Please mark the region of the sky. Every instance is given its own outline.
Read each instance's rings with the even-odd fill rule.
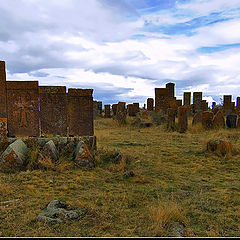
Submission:
[[[182,99],[183,92],[203,92],[203,100],[221,102],[223,95],[233,95],[233,101],[240,95],[240,0],[116,0],[0,0],[0,60],[6,61],[7,73],[7,80],[38,80],[40,86],[60,86],[64,85],[68,88],[94,88],[94,100],[102,101],[106,104],[112,104],[122,100],[128,103],[139,102],[142,106],[149,97],[155,98],[154,89],[164,87],[169,82],[175,82],[177,99]]]

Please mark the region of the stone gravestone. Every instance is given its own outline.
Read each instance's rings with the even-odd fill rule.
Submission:
[[[140,112],[139,106],[139,103],[133,103],[135,115],[136,114]]]
[[[236,128],[237,122],[237,115],[235,114],[228,114],[226,120],[226,124],[228,128]]]
[[[153,111],[154,103],[154,99],[152,98],[148,98],[147,101],[147,111]]]
[[[176,100],[177,102],[177,106],[180,107],[182,106],[182,100]]]
[[[239,114],[240,114],[240,97],[237,97],[236,102],[236,113]]]
[[[202,112],[200,111],[201,112],[196,112],[193,117],[192,122],[192,126],[194,126],[198,124],[198,123],[202,123]]]
[[[136,110],[133,104],[128,104],[128,108],[127,109],[129,117],[130,116],[136,116]]]
[[[67,100],[66,87],[64,86],[41,86],[39,87],[40,109],[40,115],[41,131],[43,135],[49,134],[50,135],[54,135],[67,136]]]
[[[206,100],[202,100],[201,103],[201,109],[204,113],[204,111],[208,111],[208,104]]]
[[[127,103],[123,102],[119,102],[117,108],[117,113],[116,118],[120,124],[122,124],[126,123],[126,113],[125,104]]]
[[[171,130],[174,130],[175,126],[175,125],[176,109],[168,108],[167,112],[168,118],[167,124],[167,128]]]
[[[208,111],[204,111],[202,114],[202,126],[206,129],[212,129],[213,127],[213,120],[214,114],[212,112]]]
[[[191,92],[184,92],[184,106],[190,106],[191,104]]]
[[[4,61],[0,61],[0,141],[6,140],[7,138],[7,109],[6,104],[7,106],[6,93],[6,76],[5,67],[5,63]]]
[[[182,106],[178,108],[178,122],[179,132],[182,133],[186,132],[188,128],[188,123],[187,112],[187,108],[184,106]]]
[[[237,127],[239,130],[240,126],[240,117],[238,117],[237,124],[236,128]]]
[[[6,87],[7,85],[7,101],[8,123],[8,129],[10,138],[15,136],[19,137],[26,136],[33,137],[37,137],[40,135],[39,120],[39,100],[38,85],[38,81],[8,81]]]
[[[166,114],[167,112],[167,110],[169,106],[170,90],[169,88],[155,88],[155,111],[157,112],[162,111],[163,114]]]
[[[224,113],[227,114],[231,114],[232,112],[232,95],[224,95],[224,101],[223,105]]]
[[[101,115],[102,115],[102,101],[98,101],[97,104],[98,114]]]
[[[105,118],[110,118],[111,117],[110,110],[110,105],[104,105],[104,110]]]
[[[193,101],[194,109],[194,113],[200,111],[201,111],[202,105],[202,92],[194,92],[193,95]]]
[[[224,114],[222,110],[218,110],[218,111],[214,117],[213,120],[213,127],[216,128],[225,128],[225,121]]]
[[[93,89],[78,89],[70,88],[69,87],[67,96],[68,102],[68,117],[69,135],[72,136],[93,136],[94,134],[93,112]]]
[[[93,118],[95,121],[97,116],[98,110],[98,105],[97,101],[93,101]]]
[[[117,112],[117,108],[118,104],[113,104],[112,107],[113,116],[116,116]]]
[[[175,98],[175,83],[167,83],[166,86],[166,88],[170,89],[169,90],[169,95],[170,99]]]

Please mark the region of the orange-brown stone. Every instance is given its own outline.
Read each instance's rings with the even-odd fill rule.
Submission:
[[[187,112],[187,108],[184,106],[182,106],[178,108],[178,122],[179,132],[182,133],[186,132],[188,128],[188,123]]]
[[[213,122],[213,127],[216,128],[225,128],[225,119],[224,115],[223,110],[218,110],[218,112],[214,115]]]
[[[212,112],[208,111],[204,111],[202,114],[202,125],[205,129],[209,129],[213,128],[213,120],[214,114]]]
[[[7,105],[6,98],[7,100],[6,85],[6,76],[5,67],[5,63],[4,61],[0,61],[0,118],[6,118],[7,116]]]

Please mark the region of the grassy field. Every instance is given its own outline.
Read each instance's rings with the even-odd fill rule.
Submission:
[[[73,163],[63,162],[52,170],[28,170],[13,174],[0,173],[0,236],[6,237],[39,236],[47,236],[54,237],[61,236],[88,237],[92,236],[111,237],[123,237],[173,236],[177,234],[173,227],[177,224],[184,227],[186,236],[206,237],[221,236],[240,236],[240,179],[239,175],[240,167],[240,156],[237,152],[234,156],[220,157],[206,151],[206,142],[211,139],[222,139],[230,141],[238,153],[240,149],[240,129],[230,129],[205,131],[199,126],[194,128],[190,127],[187,133],[169,132],[162,126],[153,126],[149,128],[137,128],[130,125],[118,126],[113,119],[97,119],[95,123],[95,134],[97,138],[99,152],[96,157],[97,167],[93,170],[88,172],[73,168]],[[58,199],[66,202],[73,207],[86,207],[88,211],[85,217],[77,221],[73,221],[60,224],[49,224],[35,221],[36,215],[53,199]],[[115,149],[122,153],[123,157],[119,164],[108,162],[106,156]],[[124,178],[123,173],[131,170],[135,173],[134,177]]]

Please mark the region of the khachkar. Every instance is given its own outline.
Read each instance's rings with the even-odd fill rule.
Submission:
[[[107,104],[108,105],[104,105],[104,110],[105,118],[110,118],[111,116],[111,110],[110,112],[111,105]]]
[[[67,136],[67,100],[66,87],[64,86],[41,86],[39,87],[40,109],[40,113],[41,131],[42,135],[48,134],[50,135],[54,135]]]
[[[167,112],[167,110],[169,106],[170,93],[170,89],[168,88],[155,88],[155,111],[157,112],[162,111],[162,113],[166,114]]]
[[[224,113],[226,114],[230,114],[235,112],[235,106],[233,102],[232,101],[232,95],[224,95],[224,101],[223,105]]]
[[[69,88],[67,97],[68,101],[68,115],[69,135],[72,136],[93,136],[94,134],[93,117],[93,89],[77,89]]]
[[[0,141],[1,141],[7,138],[7,113],[6,92],[6,76],[5,67],[5,63],[4,61],[0,61]]]
[[[154,107],[154,99],[152,98],[148,98],[147,101],[147,111],[153,111]]]
[[[169,97],[172,98],[170,99],[175,98],[175,83],[167,83],[166,86],[167,89],[168,87],[169,91]]]
[[[18,137],[23,136],[38,137],[40,136],[39,121],[39,105],[38,101],[39,97],[38,88],[38,81],[8,81],[6,85],[7,89],[7,104],[8,126],[8,133],[10,137]]]
[[[184,92],[184,106],[190,106],[191,104],[191,92]]]
[[[194,92],[193,95],[193,101],[194,113],[197,112],[201,111],[202,109],[202,92]]]

